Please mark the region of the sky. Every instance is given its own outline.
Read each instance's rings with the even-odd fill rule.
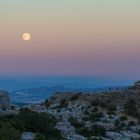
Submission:
[[[139,78],[140,70],[140,0],[73,0],[30,0],[0,0],[0,76],[24,75],[52,76],[84,76],[100,78],[124,79],[128,79],[130,80]],[[22,36],[25,32],[31,33],[32,39],[27,42],[23,41]]]

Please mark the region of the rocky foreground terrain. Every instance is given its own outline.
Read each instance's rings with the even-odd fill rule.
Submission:
[[[127,89],[120,91],[108,92],[104,92],[96,94],[71,93],[56,93],[50,100],[46,100],[45,102],[40,104],[36,104],[28,106],[29,109],[39,112],[47,112],[51,114],[57,118],[57,123],[55,127],[60,130],[63,137],[68,140],[140,140],[140,82],[136,82],[134,86],[132,86]]]
[[[127,89],[116,91],[104,92],[96,94],[74,93],[56,93],[51,99],[41,103],[24,106],[23,108],[27,108],[34,112],[41,113],[46,113],[51,115],[57,120],[55,126],[54,126],[56,130],[59,130],[62,136],[62,139],[71,140],[140,140],[140,82],[136,82],[133,86],[127,88]],[[24,140],[31,140],[35,139],[36,134],[32,131],[26,131],[22,132],[21,139]],[[14,107],[15,112],[18,114],[19,110]],[[35,140],[46,140],[40,138]]]

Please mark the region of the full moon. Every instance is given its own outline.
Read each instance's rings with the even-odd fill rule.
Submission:
[[[31,39],[31,35],[28,33],[24,33],[22,36],[23,40],[25,41],[29,41]]]

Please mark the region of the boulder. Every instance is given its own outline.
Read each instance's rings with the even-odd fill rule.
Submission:
[[[102,137],[101,136],[101,140],[111,140],[113,139]]]
[[[132,131],[135,133],[138,133],[140,129],[140,127],[138,126],[131,126],[130,129]]]
[[[114,132],[106,132],[106,135],[107,137],[112,139],[113,140],[132,140],[130,138],[126,137],[121,134]]]
[[[21,140],[34,140],[35,138],[35,134],[30,132],[23,132],[21,136]]]
[[[68,135],[67,140],[86,140],[88,139],[82,136],[77,134],[74,134],[69,136]]]
[[[72,133],[70,132],[74,133],[75,132],[75,128],[72,126],[70,122],[66,122],[60,121],[62,122],[58,122],[56,125],[57,130],[58,129],[63,133]]]
[[[111,130],[115,128],[115,125],[111,123],[98,122],[94,123],[96,124],[103,127],[107,130]]]
[[[132,140],[139,140],[140,139],[140,135],[131,131],[122,131],[121,133],[126,137],[131,139]]]

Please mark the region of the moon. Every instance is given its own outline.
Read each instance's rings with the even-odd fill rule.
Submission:
[[[22,36],[22,37],[24,41],[28,41],[32,38],[31,37],[30,33],[24,33]]]

